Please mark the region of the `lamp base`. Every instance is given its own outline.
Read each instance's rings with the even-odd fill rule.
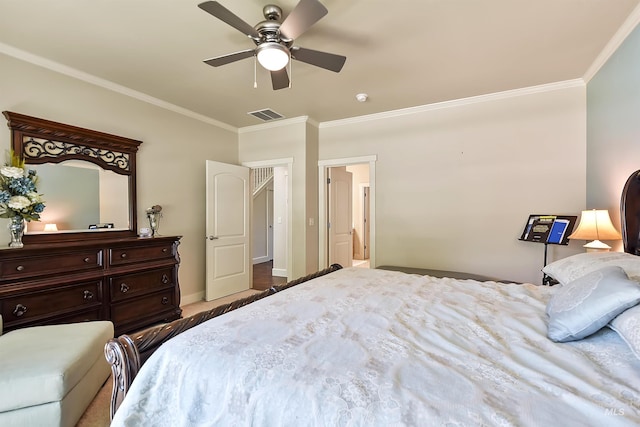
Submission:
[[[586,252],[609,252],[611,248],[610,246],[598,240],[595,240],[591,242],[584,245],[582,247],[586,248]]]

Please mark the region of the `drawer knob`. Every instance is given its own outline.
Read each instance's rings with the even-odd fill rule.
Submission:
[[[120,290],[123,293],[127,293],[129,291],[130,287],[125,283],[121,283]]]
[[[13,312],[13,314],[17,317],[22,317],[27,311],[27,307],[21,304],[17,304]]]
[[[123,259],[126,259],[128,255],[126,254],[128,253],[123,253],[119,256]]]
[[[163,248],[162,251],[163,253],[167,253],[168,251],[168,249],[167,248]]]
[[[169,283],[169,278],[167,274],[163,274],[161,279],[162,283],[166,285],[167,284]]]
[[[165,297],[162,298],[161,302],[163,305],[167,305],[169,302],[169,298],[165,296]]]
[[[16,268],[17,271],[22,271],[26,268],[22,265],[18,265]]]
[[[83,261],[86,263],[89,263],[90,262],[90,258],[89,257],[85,257]]]
[[[93,299],[94,295],[91,291],[87,290],[84,290],[83,295],[84,300],[89,301]]]

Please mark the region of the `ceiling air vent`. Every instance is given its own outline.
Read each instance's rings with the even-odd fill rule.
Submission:
[[[280,119],[285,117],[282,115],[270,109],[262,109],[264,110],[260,110],[247,113],[265,122]]]

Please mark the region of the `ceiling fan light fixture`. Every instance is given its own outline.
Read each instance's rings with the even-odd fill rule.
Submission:
[[[277,71],[283,69],[288,63],[290,59],[290,53],[286,47],[276,42],[266,42],[259,45],[256,49],[256,54],[258,62],[266,69],[270,71]]]

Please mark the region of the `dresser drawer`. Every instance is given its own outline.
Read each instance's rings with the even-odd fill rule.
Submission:
[[[100,306],[102,301],[102,294],[101,281],[92,281],[54,289],[34,292],[3,298],[0,302],[0,314],[2,314],[3,320],[9,324],[14,321],[22,323],[38,319],[45,319],[42,323],[46,323],[46,317],[57,315],[65,315],[65,311],[72,315],[76,311]]]
[[[169,287],[173,288],[175,284],[174,270],[173,266],[165,268],[113,277],[110,280],[110,291],[111,301],[114,302],[134,297],[140,295],[160,290]]]
[[[38,276],[44,276],[59,273],[66,273],[91,270],[102,270],[102,252],[98,249],[89,249],[87,250],[41,256],[18,258],[11,258],[0,261],[0,276],[3,280],[15,278],[24,278]]]
[[[115,248],[109,249],[109,262],[111,266],[115,266],[139,262],[172,258],[174,257],[172,243],[169,242],[156,245],[132,247]]]
[[[141,319],[149,315],[156,316],[164,312],[174,311],[177,307],[174,289],[167,289],[166,291],[155,293],[139,298],[128,300],[111,306],[111,319],[116,325],[120,325]]]

